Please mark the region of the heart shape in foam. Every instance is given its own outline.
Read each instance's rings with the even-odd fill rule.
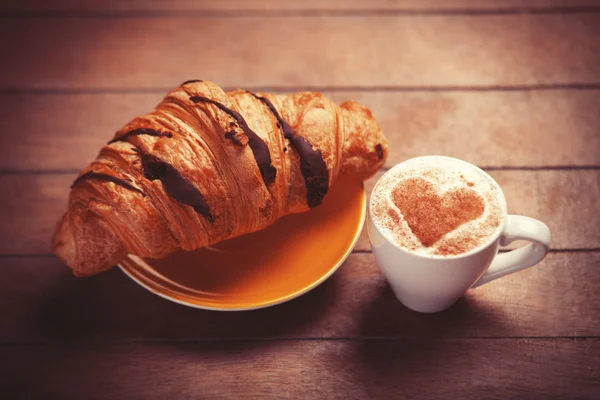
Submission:
[[[429,247],[433,245],[444,236],[464,224],[481,216],[485,208],[484,200],[479,194],[470,188],[464,187],[449,190],[442,195],[430,181],[420,178],[407,178],[396,185],[391,192],[391,199],[401,212],[412,231],[418,239],[424,246]]]

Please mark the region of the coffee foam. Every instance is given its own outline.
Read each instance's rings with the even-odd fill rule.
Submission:
[[[485,244],[500,229],[503,217],[506,212],[502,193],[490,178],[480,170],[466,163],[450,158],[438,156],[430,156],[411,159],[392,168],[376,184],[371,196],[370,205],[372,218],[388,240],[410,251],[425,255],[446,256],[455,256],[469,252]],[[396,203],[409,212],[404,214]],[[429,206],[435,203],[437,208]],[[447,228],[450,232],[443,234]],[[410,222],[415,230],[411,229]]]

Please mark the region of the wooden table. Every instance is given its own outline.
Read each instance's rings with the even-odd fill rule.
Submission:
[[[600,391],[600,1],[533,0],[524,1],[416,0],[204,1],[22,0],[2,3],[0,22],[0,222],[0,398],[59,399],[292,398],[599,399]],[[510,212],[545,220],[553,232],[552,251],[541,265],[473,290],[452,309],[432,316],[409,312],[397,302],[375,264],[365,234],[345,265],[321,287],[292,302],[265,310],[236,313],[206,312],[179,306],[147,293],[116,269],[90,279],[78,280],[48,251],[53,224],[65,209],[69,183],[113,132],[135,115],[150,110],[168,89],[192,77],[210,79],[224,86],[277,91],[319,90],[337,100],[354,99],[370,106],[392,143],[388,166],[412,156],[436,153],[459,157],[485,167],[505,189]]]

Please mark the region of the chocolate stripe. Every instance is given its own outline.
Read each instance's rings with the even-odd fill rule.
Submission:
[[[383,149],[381,144],[377,144],[375,148],[376,149],[376,153],[378,157],[379,160],[382,160],[384,156]]]
[[[204,82],[202,80],[198,79],[194,79],[192,80],[188,80],[182,83],[180,86],[183,86],[190,83],[200,82]]]
[[[250,94],[267,105],[267,106],[276,118],[283,133],[285,138],[289,140],[292,146],[300,156],[300,168],[305,181],[307,192],[307,204],[312,208],[320,205],[329,188],[329,177],[327,167],[320,150],[314,148],[305,138],[294,133],[289,125],[280,115],[275,107],[270,100],[264,97],[248,92]]]
[[[139,128],[128,132],[119,137],[116,137],[107,143],[110,144],[121,141],[125,141],[128,137],[132,136],[141,135],[148,135],[158,137],[165,137],[172,138],[173,134],[170,132],[162,132],[154,129],[146,128]]]
[[[267,145],[255,132],[250,129],[242,115],[237,112],[214,100],[201,96],[193,96],[189,99],[195,103],[201,102],[213,104],[236,120],[237,123],[249,139],[248,144],[252,151],[265,185],[269,185],[275,181],[277,170],[272,164],[269,149]],[[228,132],[225,136],[237,144],[235,136],[229,133]]]
[[[145,196],[143,191],[124,180],[108,174],[101,173],[89,171],[80,176],[75,180],[71,186],[72,189],[79,183],[83,181],[91,179],[98,180],[106,182],[111,182],[126,188],[140,193]]]
[[[210,222],[214,222],[214,218],[210,211],[209,207],[200,191],[188,180],[182,176],[178,170],[170,164],[152,155],[148,154],[140,153],[145,177],[152,181],[159,179],[162,183],[167,194],[179,202],[190,206]]]

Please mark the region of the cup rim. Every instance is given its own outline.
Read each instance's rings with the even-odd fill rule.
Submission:
[[[508,214],[506,198],[502,189],[498,183],[485,171],[476,165],[458,158],[440,155],[424,155],[410,158],[396,164],[384,173],[378,180],[373,188],[369,197],[368,212],[370,223],[369,225],[376,229],[386,242],[390,244],[397,249],[407,254],[424,259],[431,260],[457,260],[478,254],[489,248],[492,244],[498,240],[504,230]],[[376,189],[378,184],[384,176],[405,163],[418,159],[427,158],[443,158],[467,165],[477,170],[489,179],[492,184],[498,190],[500,194],[499,198],[503,212],[503,216],[501,222],[496,231],[486,242],[467,252],[456,255],[443,256],[432,254],[423,254],[410,251],[400,246],[396,243],[388,239],[377,224],[372,217],[372,194]]]

